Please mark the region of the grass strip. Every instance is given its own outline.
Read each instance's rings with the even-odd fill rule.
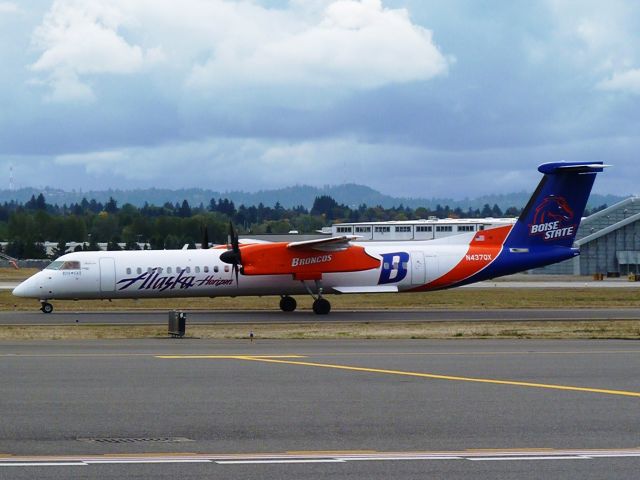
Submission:
[[[249,330],[254,332],[256,342],[266,339],[491,339],[499,338],[512,339],[640,339],[640,321],[616,320],[565,322],[466,322],[392,323],[333,323],[249,325],[187,325],[187,337],[206,339],[248,339]],[[162,326],[71,325],[67,326],[25,326],[4,326],[0,331],[0,340],[65,340],[168,338],[167,328]]]

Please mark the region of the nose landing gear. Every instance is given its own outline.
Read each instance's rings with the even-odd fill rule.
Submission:
[[[52,313],[53,309],[53,305],[45,300],[43,300],[39,303],[41,303],[41,308],[40,308],[43,313],[48,314]]]

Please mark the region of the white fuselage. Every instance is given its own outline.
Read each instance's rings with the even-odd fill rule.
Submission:
[[[291,275],[238,275],[238,281],[231,266],[219,260],[223,249],[197,250],[111,251],[69,253],[59,258],[50,266],[26,280],[13,291],[16,296],[45,299],[98,299],[176,297],[203,297],[261,295],[289,295],[307,293],[307,287]],[[337,293],[341,287],[349,287],[362,292],[367,286],[374,291],[405,291],[425,284],[447,273],[465,257],[472,234],[457,235],[457,240],[398,242],[361,244],[372,257],[381,259],[380,267],[363,271],[322,274],[323,293]],[[314,282],[307,282],[315,292]]]

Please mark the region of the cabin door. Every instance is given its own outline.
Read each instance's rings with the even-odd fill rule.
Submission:
[[[115,292],[115,283],[116,279],[115,270],[115,262],[113,258],[100,258],[99,262],[100,270],[100,288],[101,292]]]
[[[413,285],[421,285],[425,283],[426,273],[424,253],[421,251],[414,251],[410,252],[411,262],[411,281]]]

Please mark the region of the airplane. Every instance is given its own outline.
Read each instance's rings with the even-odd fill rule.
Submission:
[[[572,245],[596,176],[607,166],[600,162],[554,162],[540,165],[538,169],[543,177],[515,224],[425,241],[360,242],[352,235],[291,242],[240,242],[237,234],[231,225],[228,245],[196,250],[167,250],[76,252],[63,255],[13,289],[14,296],[38,299],[43,313],[53,312],[52,300],[182,297],[259,296],[280,296],[280,309],[286,312],[294,311],[298,305],[293,295],[309,294],[314,298],[313,311],[322,316],[332,310],[326,294],[420,292],[447,289],[540,267],[575,257],[580,251]]]

